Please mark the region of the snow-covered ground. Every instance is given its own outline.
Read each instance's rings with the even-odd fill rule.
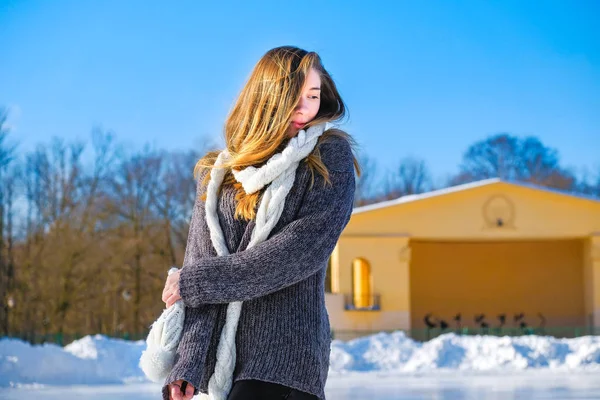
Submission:
[[[336,341],[332,342],[330,373],[326,392],[330,400],[371,398],[375,400],[431,398],[447,400],[485,398],[493,399],[540,398],[553,399],[600,398],[600,337],[592,336],[570,339],[534,336],[508,337],[444,335],[424,343],[415,342],[400,332],[382,333],[346,342]],[[83,338],[64,347],[54,345],[32,346],[17,339],[0,339],[0,399],[16,399],[25,396],[39,399],[71,399],[84,397],[88,399],[146,399],[157,398],[159,385],[147,382],[138,366],[138,360],[145,345],[144,341],[130,342],[98,335]]]
[[[518,374],[483,374],[468,375],[435,373],[400,375],[385,375],[369,373],[351,373],[350,375],[330,377],[326,390],[327,400],[407,400],[425,399],[448,400],[497,400],[600,399],[600,380],[598,374],[584,373],[559,374],[549,371],[526,371]],[[66,387],[46,386],[30,386],[18,388],[0,388],[0,399],[9,400],[20,400],[24,398],[34,398],[38,400],[78,400],[83,398],[87,400],[151,400],[160,398],[160,386],[156,384],[144,383],[115,385],[78,385]]]

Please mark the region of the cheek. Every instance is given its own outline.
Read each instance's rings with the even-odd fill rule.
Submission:
[[[310,109],[311,119],[315,117],[317,114],[319,110],[320,106],[320,101],[317,101],[312,104]]]

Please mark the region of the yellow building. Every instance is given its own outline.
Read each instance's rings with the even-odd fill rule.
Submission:
[[[587,327],[600,326],[600,200],[570,195],[539,187],[491,179],[473,183],[356,208],[330,259],[331,293],[326,294],[327,307],[333,333],[342,331],[423,330],[428,327],[468,328],[525,327]]]

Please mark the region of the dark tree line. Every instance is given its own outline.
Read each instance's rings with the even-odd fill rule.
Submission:
[[[67,335],[97,333],[116,335],[145,332],[163,308],[160,296],[169,266],[181,264],[187,240],[188,226],[195,195],[193,168],[199,157],[212,147],[207,141],[194,150],[186,152],[168,152],[146,148],[128,153],[117,143],[113,134],[99,129],[93,130],[88,143],[65,141],[55,138],[29,152],[21,153],[8,132],[6,110],[0,109],[0,319],[0,336],[16,335],[31,341],[39,341],[40,335],[53,334]],[[580,180],[559,165],[557,151],[548,148],[535,138],[521,139],[502,133],[472,145],[464,155],[459,174],[448,181],[448,185],[498,176],[599,196],[600,176],[590,174]],[[394,170],[380,173],[372,158],[360,155],[363,174],[357,183],[356,206],[426,191],[433,189],[432,178],[424,161],[414,158],[401,159]]]
[[[509,181],[530,183],[571,193],[600,197],[600,165],[596,172],[585,171],[578,177],[574,172],[560,164],[558,151],[545,145],[536,137],[518,137],[505,133],[501,133],[486,138],[471,145],[463,154],[458,173],[436,187],[426,164],[423,160],[412,157],[401,159],[396,168],[380,173],[374,160],[363,154],[361,159],[365,174],[358,180],[355,205],[359,206],[398,198],[402,196],[422,193],[435,189],[492,178],[499,178]]]
[[[168,267],[182,262],[196,189],[193,173],[195,162],[209,147],[205,144],[195,151],[173,152],[146,149],[129,154],[119,146],[111,133],[95,129],[91,135],[91,146],[78,142],[67,143],[56,138],[19,157],[6,127],[6,112],[2,111],[0,122],[0,297],[2,301],[0,312],[0,335],[17,335],[34,342],[39,335],[101,333],[108,334],[143,333],[164,307],[160,299]]]

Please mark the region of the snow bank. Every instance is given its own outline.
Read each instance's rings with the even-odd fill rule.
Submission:
[[[74,384],[97,384],[120,383],[145,379],[142,372],[137,365],[142,352],[146,345],[144,341],[128,341],[110,338],[101,335],[87,336],[64,347],[53,344],[38,345],[34,346],[20,340],[4,338],[0,340],[0,386],[11,386],[17,384],[28,384],[33,383],[59,385]]]
[[[330,371],[336,373],[352,371],[421,372],[448,370],[483,372],[517,371],[527,369],[586,370],[600,370],[600,336],[588,336],[571,339],[558,339],[553,337],[529,336],[512,337],[478,336],[464,336],[448,333],[424,343],[413,341],[400,331],[392,333],[382,333],[345,342],[333,340],[330,362]]]
[[[573,339],[560,339],[536,336],[508,337],[478,336],[460,336],[450,333],[424,343],[414,341],[401,332],[382,333],[345,342],[333,340],[330,359],[330,372],[337,375],[353,372],[385,372],[401,374],[420,372],[451,371],[478,372],[508,372],[528,369],[578,371],[600,371],[600,336],[590,336]],[[51,344],[33,346],[19,340],[5,338],[0,340],[0,386],[18,386],[30,384],[46,384],[57,385],[121,383],[146,380],[138,365],[138,361],[145,346],[145,341],[132,342],[96,335],[83,338],[63,347]]]

